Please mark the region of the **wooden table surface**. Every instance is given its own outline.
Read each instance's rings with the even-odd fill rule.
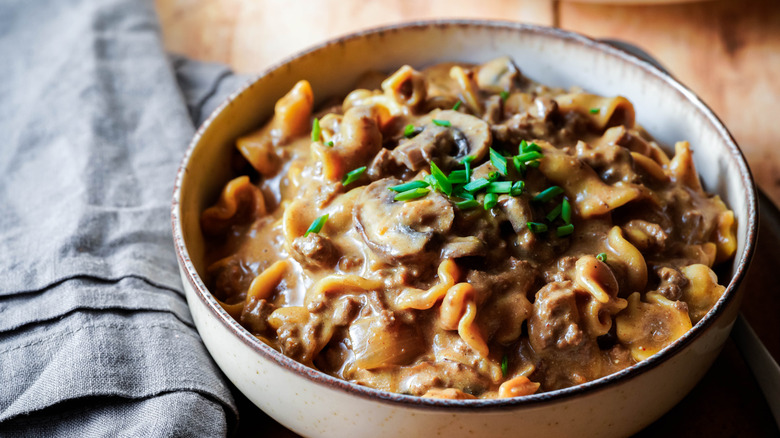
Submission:
[[[654,5],[613,5],[543,0],[432,0],[428,1],[302,0],[155,0],[167,49],[201,60],[225,62],[241,73],[257,72],[298,51],[332,37],[372,27],[422,19],[449,18],[500,19],[559,27],[599,38],[616,38],[635,44],[653,55],[675,76],[699,95],[727,125],[747,157],[757,183],[776,203],[780,203],[780,17],[780,0],[726,0]],[[738,352],[730,340],[715,366],[691,395],[667,415],[640,435],[647,436],[679,435],[728,436],[764,436],[777,433],[767,407]],[[768,334],[777,343],[777,312],[770,318],[756,298],[769,297],[780,312],[775,274],[751,278],[754,288],[764,290],[746,296],[745,313],[760,335]],[[292,436],[238,395],[243,415],[240,431],[268,436]],[[768,263],[780,269],[780,250],[767,248]],[[777,357],[779,344],[769,347]]]

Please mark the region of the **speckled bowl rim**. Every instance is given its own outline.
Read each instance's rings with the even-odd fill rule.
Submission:
[[[355,396],[399,406],[448,411],[486,411],[523,408],[549,403],[604,390],[654,369],[685,348],[713,325],[723,311],[736,297],[738,288],[745,276],[755,249],[758,219],[757,195],[751,172],[742,153],[734,139],[714,112],[686,87],[678,82],[669,74],[650,63],[624,50],[579,34],[554,28],[496,20],[432,20],[411,22],[375,28],[348,34],[317,45],[285,59],[267,69],[233,94],[213,112],[197,131],[189,145],[177,174],[172,205],[172,227],[177,256],[185,274],[201,301],[231,332],[260,356],[305,378],[317,385],[323,385]],[[282,68],[291,61],[309,56],[323,48],[343,44],[347,41],[369,35],[412,30],[421,30],[429,27],[454,27],[496,29],[530,33],[565,40],[600,50],[631,64],[661,79],[683,99],[690,101],[713,126],[725,143],[730,153],[729,158],[736,162],[742,182],[747,189],[744,194],[747,200],[747,242],[741,254],[741,259],[725,292],[710,312],[683,336],[657,354],[628,368],[607,376],[572,387],[517,398],[458,400],[425,398],[388,392],[354,384],[328,375],[308,367],[278,352],[257,339],[230,316],[217,302],[206,287],[190,259],[183,237],[179,204],[182,184],[193,150],[215,119],[235,99],[261,78],[277,71],[283,74]]]

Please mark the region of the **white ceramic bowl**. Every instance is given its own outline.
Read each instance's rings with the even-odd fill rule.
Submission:
[[[177,178],[172,211],[173,233],[189,306],[204,342],[219,367],[246,396],[277,421],[301,435],[352,437],[440,436],[450,438],[462,436],[624,436],[642,429],[680,401],[706,372],[726,340],[736,316],[741,296],[739,289],[753,251],[756,236],[757,212],[755,188],[743,155],[722,123],[693,93],[657,68],[623,51],[576,34],[548,28],[502,22],[440,21],[408,24],[368,31],[333,40],[297,55],[263,73],[217,109],[198,131],[186,154]],[[727,290],[711,312],[683,337],[651,358],[615,374],[579,386],[519,398],[484,400],[450,400],[428,399],[388,393],[348,383],[303,366],[264,345],[232,319],[213,298],[200,277],[204,270],[204,245],[199,224],[200,213],[213,202],[230,175],[229,154],[236,138],[263,124],[272,114],[274,103],[301,78],[309,80],[319,100],[348,93],[358,77],[367,70],[392,71],[405,63],[419,68],[442,61],[481,62],[503,55],[513,56],[524,74],[541,83],[565,87],[576,85],[602,95],[623,94],[635,104],[638,122],[664,144],[688,139],[695,152],[694,159],[707,191],[718,193],[735,212],[738,223],[738,250],[732,264]]]

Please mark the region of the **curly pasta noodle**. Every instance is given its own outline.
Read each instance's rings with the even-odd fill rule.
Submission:
[[[485,358],[488,354],[488,346],[475,321],[477,312],[476,295],[475,289],[468,283],[458,283],[448,290],[441,306],[440,315],[440,325],[447,330],[452,330],[457,329],[460,336],[468,345]]]
[[[307,307],[315,303],[320,302],[325,299],[327,294],[332,293],[342,293],[350,291],[367,291],[376,290],[383,286],[383,282],[379,280],[366,279],[357,275],[330,275],[318,281],[307,291],[304,302]]]
[[[216,205],[205,210],[201,216],[201,226],[205,233],[212,234],[216,234],[222,232],[231,224],[236,220],[236,216],[242,205],[248,205],[247,215],[251,218],[262,216],[266,213],[265,203],[262,194],[258,188],[252,184],[247,176],[241,176],[230,181],[224,188]]]
[[[247,294],[246,301],[249,302],[253,300],[269,299],[283,277],[288,268],[289,264],[287,260],[279,260],[274,263],[255,278],[250,285]]]
[[[643,290],[647,282],[647,266],[643,255],[636,247],[623,237],[622,231],[619,226],[614,226],[609,230],[607,241],[607,248],[611,256],[609,259],[611,264],[614,261],[623,266],[627,280],[627,286],[630,292]]]
[[[395,303],[396,308],[401,309],[414,309],[423,310],[432,308],[436,303],[446,295],[449,289],[453,287],[460,276],[460,271],[455,262],[450,259],[446,259],[439,265],[438,272],[438,278],[439,282],[427,290],[412,288],[407,288],[396,298]]]

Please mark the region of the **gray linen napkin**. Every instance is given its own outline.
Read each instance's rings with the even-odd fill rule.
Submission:
[[[5,0],[0,3],[0,311],[0,436],[224,436],[236,423],[237,411],[227,383],[208,355],[194,327],[182,293],[170,231],[169,208],[176,169],[194,129],[225,96],[247,80],[220,66],[167,57],[162,47],[152,0]]]

